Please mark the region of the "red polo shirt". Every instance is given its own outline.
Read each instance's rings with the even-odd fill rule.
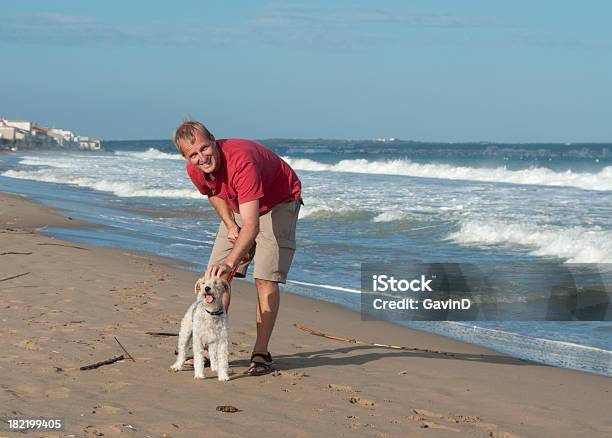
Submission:
[[[262,145],[252,141],[243,139],[222,139],[216,141],[220,154],[220,164],[215,174],[215,180],[211,181],[205,177],[205,173],[187,161],[186,169],[191,180],[201,194],[208,196],[217,196],[225,200],[234,212],[239,213],[239,204],[259,199],[259,212],[263,214],[278,204],[300,199],[301,193],[301,182],[291,167],[276,154]]]

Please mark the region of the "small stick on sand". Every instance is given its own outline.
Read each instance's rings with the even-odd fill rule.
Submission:
[[[106,360],[89,365],[83,366],[80,367],[80,370],[88,370],[95,369],[104,365],[106,365],[114,363],[124,359],[124,355],[120,355]]]
[[[17,278],[30,274],[30,272],[25,272],[27,273],[24,273],[9,277],[1,279],[0,278],[0,282],[9,280]]]
[[[37,245],[56,246],[61,246],[71,248],[79,249],[84,250],[89,250],[86,248],[77,246],[69,245],[54,243],[37,243]]]
[[[4,253],[0,253],[0,256],[9,255],[30,255],[33,253],[31,252],[2,252]]]
[[[300,325],[296,323],[293,326],[300,330],[313,335],[323,337],[329,339],[352,343],[372,346],[391,349],[410,351],[415,351],[436,354],[440,354],[444,355],[453,356],[453,353],[442,352],[434,350],[411,347],[398,346],[386,344],[374,343],[362,340],[356,339],[350,339],[337,336],[332,336],[316,330],[306,327]]]
[[[144,333],[150,335],[155,336],[178,336],[178,333],[164,332],[146,332]]]
[[[135,360],[132,356],[123,346],[115,336],[114,338],[115,340],[123,350],[134,363],[135,361]]]

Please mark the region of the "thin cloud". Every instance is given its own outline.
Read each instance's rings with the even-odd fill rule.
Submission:
[[[444,13],[426,12],[420,12],[416,11],[400,13],[378,8],[359,8],[355,7],[335,8],[293,7],[282,6],[274,8],[267,8],[252,20],[252,24],[264,26],[294,26],[298,27],[309,26],[326,27],[332,29],[355,29],[365,25],[400,25],[404,27],[422,28],[426,27],[439,28],[513,27],[511,25],[491,18],[458,16]]]
[[[606,42],[589,41],[575,36],[543,35],[528,33],[519,35],[515,40],[521,45],[531,47],[553,49],[595,50],[612,50],[612,43]]]
[[[409,29],[440,29],[444,30],[455,29],[512,27],[511,25],[489,18],[455,16],[451,14],[428,12],[407,12],[397,13],[393,11],[376,8],[355,7],[327,8],[296,6],[267,7],[249,22],[248,30],[258,37],[261,42],[272,45],[305,47],[319,49],[359,49],[364,47],[394,44],[406,41],[407,37],[405,31]],[[435,42],[430,39],[424,43]]]
[[[223,46],[234,37],[227,33],[194,24],[190,26],[183,23],[153,22],[120,25],[101,21],[93,17],[41,12],[42,13],[22,14],[3,17],[3,22],[0,28],[0,42],[69,46],[115,46],[120,45],[148,47],[181,46],[201,46],[216,47]]]

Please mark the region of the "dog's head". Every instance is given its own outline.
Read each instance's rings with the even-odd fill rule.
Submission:
[[[222,297],[224,293],[229,293],[230,287],[227,281],[216,277],[203,277],[198,279],[195,285],[195,293],[197,296],[197,300],[202,303],[209,312],[215,312],[223,309]]]

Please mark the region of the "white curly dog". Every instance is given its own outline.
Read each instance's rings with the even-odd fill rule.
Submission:
[[[188,308],[181,322],[178,343],[178,353],[176,361],[170,368],[174,371],[183,370],[189,339],[193,338],[194,372],[194,379],[205,379],[205,369],[203,353],[205,344],[207,344],[210,358],[211,370],[217,372],[219,381],[229,381],[229,363],[228,359],[229,345],[229,336],[228,317],[222,302],[223,293],[228,293],[230,289],[228,282],[219,278],[208,278],[202,277],[195,284],[196,301]]]

